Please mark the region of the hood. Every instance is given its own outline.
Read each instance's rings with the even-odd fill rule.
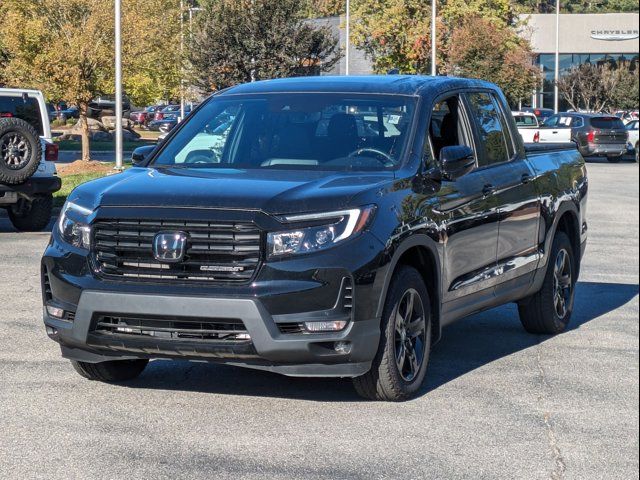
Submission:
[[[133,168],[123,173],[92,181],[77,188],[70,198],[89,208],[126,206],[131,207],[182,207],[254,210],[272,214],[300,213],[341,209],[349,206],[354,197],[369,190],[377,190],[383,184],[393,180],[393,172],[340,172],[216,169],[161,169]]]

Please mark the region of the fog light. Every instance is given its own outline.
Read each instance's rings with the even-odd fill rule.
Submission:
[[[352,342],[340,341],[334,344],[334,350],[339,354],[348,354],[351,352],[352,348]]]
[[[305,322],[305,327],[307,331],[316,333],[319,332],[330,332],[339,331],[345,328],[347,321],[322,321],[318,322]]]
[[[47,335],[50,336],[56,336],[58,332],[57,331],[57,330],[51,327],[47,326],[46,329]]]
[[[47,313],[52,317],[56,318],[61,319],[64,317],[65,313],[66,312],[62,309],[54,306],[48,305],[47,304],[46,310],[47,308]]]

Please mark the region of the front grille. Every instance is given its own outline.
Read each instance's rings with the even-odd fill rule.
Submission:
[[[153,337],[159,340],[188,340],[209,341],[246,342],[251,339],[242,321],[238,319],[213,319],[209,320],[189,318],[171,318],[140,316],[129,316],[99,315],[95,324],[95,332],[99,334],[118,336],[142,336]]]
[[[106,278],[139,281],[244,283],[252,280],[259,266],[261,255],[261,232],[253,223],[232,223],[150,220],[101,220],[94,223],[94,258],[99,273]],[[161,263],[154,258],[152,246],[155,235],[161,232],[174,232],[187,233],[187,247],[183,261],[176,263]]]

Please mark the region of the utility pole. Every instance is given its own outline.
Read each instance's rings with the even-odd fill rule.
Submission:
[[[555,67],[554,90],[554,110],[556,114],[559,112],[559,92],[560,48],[560,20],[561,0],[556,0],[556,39],[555,62]]]
[[[115,170],[123,170],[123,103],[122,80],[121,36],[121,0],[115,0],[115,113],[116,119],[115,123],[116,133],[116,140],[115,144],[116,154],[116,161]]]
[[[346,35],[345,58],[345,73],[347,76],[350,75],[350,0],[346,0]]]
[[[436,50],[437,46],[437,10],[436,0],[432,0],[432,15],[431,24],[432,22],[431,31],[431,37],[432,35],[431,44],[432,55],[431,62],[431,75],[436,77],[437,73],[437,54]]]

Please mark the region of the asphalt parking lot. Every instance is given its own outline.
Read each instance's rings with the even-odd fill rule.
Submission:
[[[476,315],[446,329],[443,340],[435,347],[428,373],[429,380],[418,399],[402,404],[361,402],[347,380],[289,379],[274,374],[201,363],[154,361],[138,380],[119,386],[84,381],[59,354],[58,346],[46,338],[42,322],[38,263],[49,234],[15,234],[6,218],[0,218],[0,479],[230,478],[469,479],[623,479],[638,478],[639,331],[638,327],[639,199],[637,163],[610,164],[596,160],[588,164],[591,192],[589,208],[590,240],[577,293],[577,305],[571,329],[558,337],[530,336],[521,328],[514,305]]]

